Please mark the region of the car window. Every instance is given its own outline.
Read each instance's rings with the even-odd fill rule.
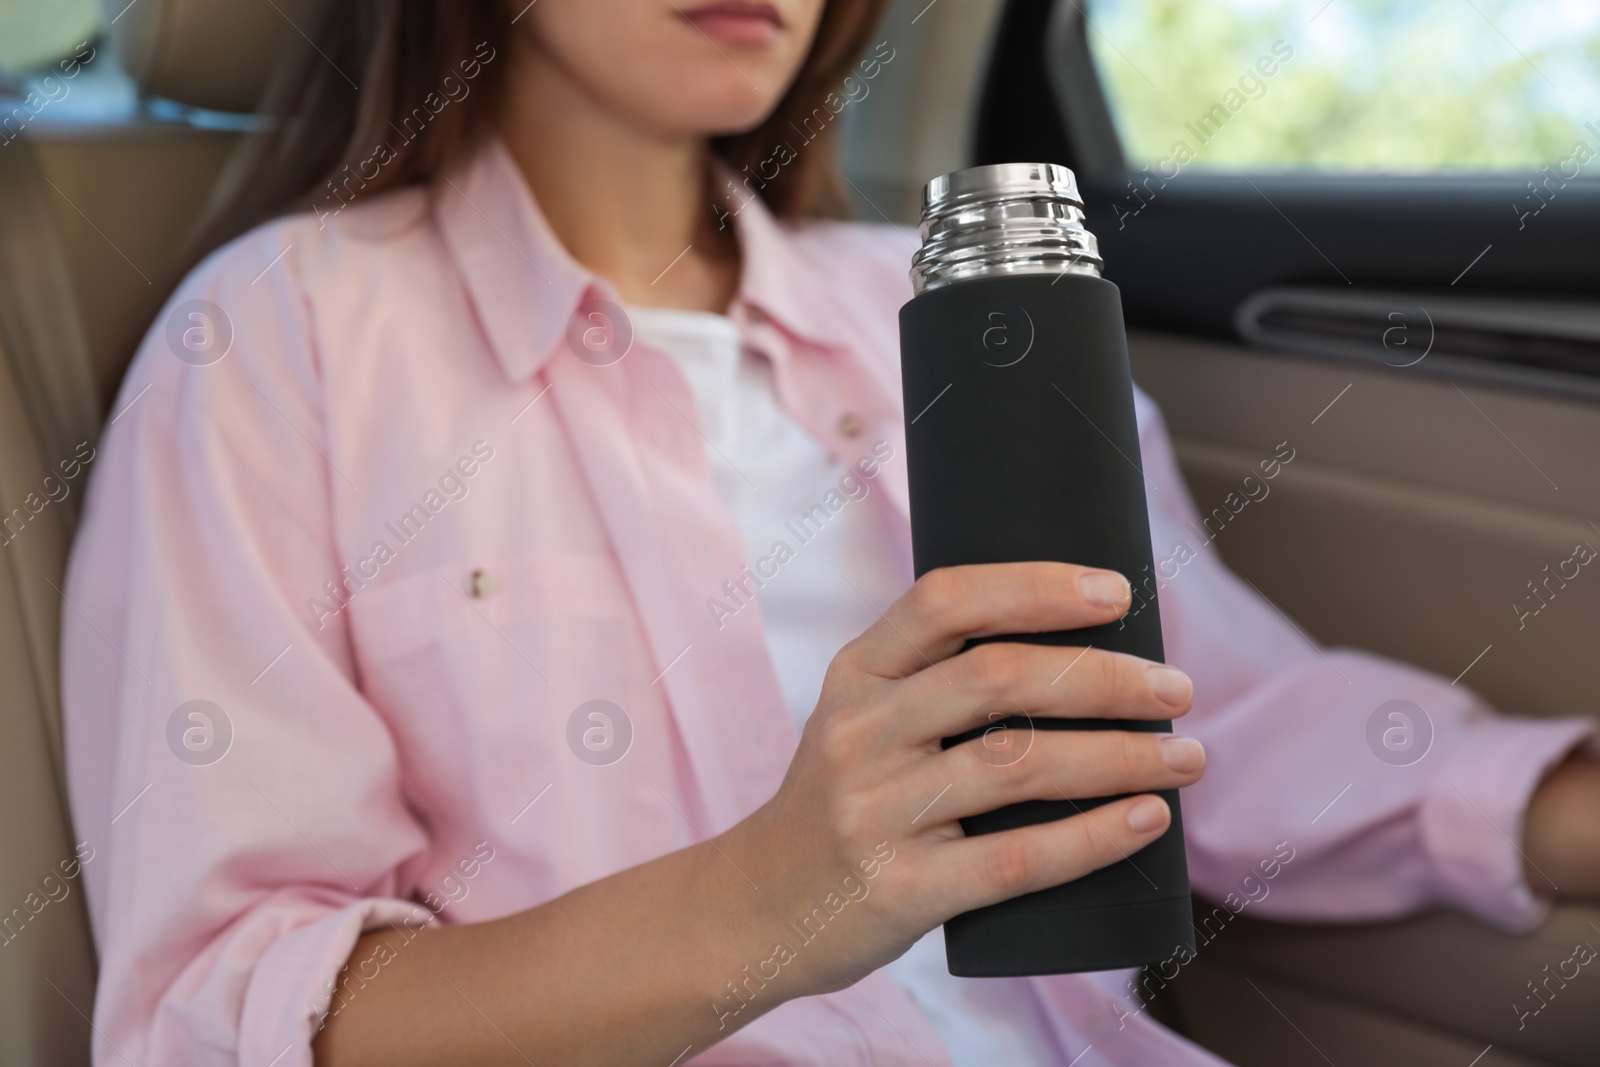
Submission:
[[[1557,167],[1565,178],[1600,172],[1600,2],[1593,0],[1071,0],[1087,13],[1089,44],[1128,160],[1136,166],[1231,168],[1303,168],[1402,171]]]

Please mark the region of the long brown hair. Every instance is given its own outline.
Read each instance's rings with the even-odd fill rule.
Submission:
[[[229,166],[196,245],[200,255],[268,218],[291,210],[314,209],[407,186],[428,184],[461,152],[493,129],[504,94],[515,17],[511,0],[327,0],[311,37],[287,55],[272,79],[263,102],[264,121]],[[842,85],[878,20],[886,0],[827,0],[812,47],[790,88],[767,120],[748,132],[713,139],[712,151],[737,171],[758,166]],[[753,186],[774,213],[784,218],[843,214],[846,202],[839,182],[836,123],[829,123],[777,176]]]

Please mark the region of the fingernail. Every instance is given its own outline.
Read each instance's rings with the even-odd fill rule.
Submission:
[[[1203,767],[1205,760],[1205,752],[1202,744],[1194,738],[1176,735],[1169,735],[1162,738],[1159,747],[1161,758],[1169,770],[1180,773],[1191,773]]]
[[[1097,606],[1119,608],[1128,603],[1131,597],[1131,590],[1128,582],[1122,575],[1109,571],[1094,571],[1082,575],[1079,580],[1080,592],[1086,601]]]
[[[1186,674],[1176,669],[1164,666],[1157,666],[1149,669],[1147,673],[1147,680],[1153,694],[1162,702],[1174,707],[1183,707],[1191,700],[1193,693],[1192,682]]]
[[[1149,833],[1164,827],[1169,819],[1167,805],[1160,798],[1150,797],[1139,801],[1127,813],[1127,822],[1130,829],[1137,833]]]

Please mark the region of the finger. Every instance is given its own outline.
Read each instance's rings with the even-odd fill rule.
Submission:
[[[1069,818],[981,836],[961,838],[938,844],[930,853],[939,883],[952,887],[952,915],[1067,882],[1128,857],[1137,863],[1136,853],[1162,835],[1170,825],[1171,813],[1160,797],[1145,795],[1121,799]]]
[[[883,617],[844,650],[856,667],[885,678],[902,678],[957,653],[969,638],[1016,633],[1036,633],[1079,628],[1116,621],[1129,607],[1131,592],[1125,577],[1112,571],[1049,561],[958,566],[930,571],[884,612]]]
[[[908,813],[920,830],[1028,800],[1054,801],[1086,799],[1185,787],[1202,777],[1207,759],[1203,746],[1195,739],[1171,734],[1122,731],[1005,731],[1006,744],[992,748],[984,736],[947,750],[916,769],[904,788],[909,803],[922,809]]]
[[[919,741],[951,736],[1018,715],[1070,718],[1096,717],[1162,721],[1185,715],[1192,703],[1193,685],[1187,675],[1174,668],[1130,655],[1103,650],[998,642],[976,646],[896,683],[891,697],[895,711],[892,728],[898,739]]]

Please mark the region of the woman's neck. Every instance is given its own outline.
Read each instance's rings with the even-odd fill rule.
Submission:
[[[705,137],[661,136],[629,125],[581,89],[544,55],[534,54],[516,65],[499,130],[554,232],[577,261],[613,283],[627,303],[724,312],[738,287],[739,252],[731,230],[716,229],[710,204],[709,148]]]

